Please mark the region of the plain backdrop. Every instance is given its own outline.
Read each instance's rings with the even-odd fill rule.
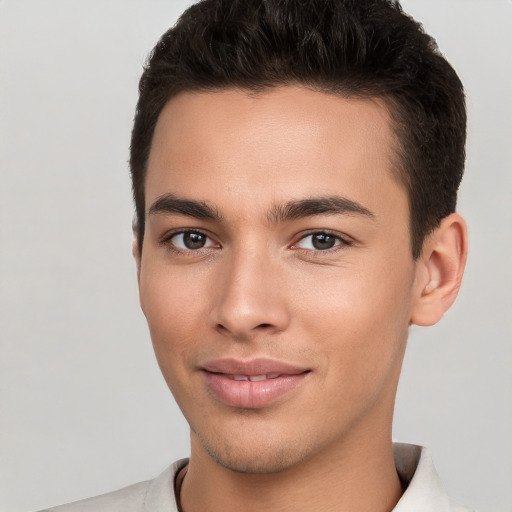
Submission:
[[[139,77],[145,57],[159,37],[191,2],[183,0],[2,0],[0,8],[0,511],[23,512],[94,495],[155,476],[173,460],[188,455],[188,429],[161,377],[153,355],[146,325],[138,306],[134,263],[130,257],[132,208],[127,163],[129,139]],[[403,0],[403,8],[422,21],[461,76],[468,94],[469,128],[466,175],[460,194],[459,211],[469,220],[470,254],[466,277],[458,301],[438,326],[412,330],[397,401],[394,439],[430,446],[443,482],[453,497],[483,512],[512,512],[512,101],[511,45],[512,2],[508,0]]]

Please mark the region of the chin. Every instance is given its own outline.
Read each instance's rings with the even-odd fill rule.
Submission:
[[[268,439],[256,441],[254,438],[250,444],[241,440],[226,439],[221,443],[218,439],[213,443],[196,434],[204,449],[213,460],[221,466],[234,472],[248,474],[268,474],[282,472],[290,469],[304,461],[307,457],[308,450],[300,449],[301,443],[297,442],[269,441]]]

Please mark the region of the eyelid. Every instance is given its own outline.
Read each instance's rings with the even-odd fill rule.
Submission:
[[[291,248],[295,250],[301,250],[310,252],[321,253],[331,253],[345,248],[351,246],[354,242],[351,238],[346,235],[342,234],[338,232],[327,229],[317,229],[302,233],[292,245]],[[339,242],[331,248],[322,250],[320,249],[309,249],[298,247],[299,243],[308,237],[320,234],[324,234],[330,236],[334,238]]]
[[[219,248],[222,246],[209,233],[202,229],[198,228],[179,228],[165,233],[160,239],[159,244],[165,246],[174,252],[181,253],[196,253],[202,250],[208,250],[214,248]],[[291,244],[290,248],[294,250],[299,250],[317,253],[331,253],[348,247],[354,244],[354,240],[350,237],[333,230],[325,229],[314,229],[300,234],[296,237],[296,241]],[[172,239],[178,235],[187,233],[197,233],[206,237],[213,245],[196,249],[184,249],[179,247],[172,243]],[[336,239],[338,243],[331,248],[327,249],[312,249],[299,247],[298,244],[308,237],[320,234],[331,236]]]
[[[185,253],[197,253],[202,250],[208,250],[213,248],[220,247],[220,244],[210,235],[205,231],[201,229],[197,228],[180,228],[165,233],[160,239],[159,244],[165,246],[170,250],[174,252],[182,254]],[[187,233],[196,233],[206,237],[209,241],[213,242],[214,246],[209,246],[203,247],[196,249],[184,249],[179,247],[172,243],[172,239],[178,235]]]

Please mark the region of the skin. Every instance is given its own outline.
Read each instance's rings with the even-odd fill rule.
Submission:
[[[164,376],[191,429],[191,458],[180,496],[184,512],[254,510],[389,511],[403,493],[393,462],[391,435],[393,405],[410,323],[432,325],[453,302],[460,284],[467,249],[465,223],[456,213],[446,218],[425,242],[421,258],[412,260],[407,194],[393,173],[395,144],[385,103],[378,100],[348,99],[289,85],[255,94],[238,90],[178,95],[167,104],[158,120],[149,159],[146,186],[146,231],[141,255],[136,247],[141,305],[148,322],[156,356]],[[267,406],[257,408],[228,406],[210,392],[201,367],[209,360],[228,357],[243,360],[259,357],[276,359],[309,370],[298,386]],[[361,207],[365,212],[340,211],[286,218],[275,214],[292,201],[339,196]],[[206,204],[219,218],[200,218],[173,206],[173,212],[150,208],[165,195]],[[187,250],[182,230],[202,233],[205,246]],[[334,247],[317,249],[313,242],[326,232],[334,241]]]

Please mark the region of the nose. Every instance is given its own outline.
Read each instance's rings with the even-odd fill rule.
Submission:
[[[248,340],[260,333],[271,334],[278,333],[285,330],[289,326],[290,318],[283,279],[283,272],[279,269],[277,264],[266,257],[253,251],[241,251],[225,261],[222,269],[218,276],[220,284],[216,296],[216,302],[212,311],[212,320],[216,330],[239,341]]]

